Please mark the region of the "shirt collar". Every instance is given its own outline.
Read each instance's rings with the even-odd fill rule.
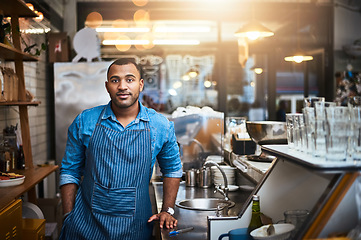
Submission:
[[[140,120],[145,121],[149,121],[149,116],[147,108],[144,106],[142,104],[139,100],[138,102],[140,106],[140,110],[135,120],[135,121],[137,124]],[[117,121],[116,117],[114,113],[111,108],[111,101],[108,101],[110,102],[106,105],[104,115],[103,113],[102,119],[106,119],[109,118],[113,120],[113,121]]]

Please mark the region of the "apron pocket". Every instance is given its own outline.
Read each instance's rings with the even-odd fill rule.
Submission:
[[[114,188],[107,188],[96,183],[95,182],[94,190],[93,194],[92,207],[93,212],[112,216],[125,217],[132,217],[135,212],[135,204],[136,190],[134,187]]]

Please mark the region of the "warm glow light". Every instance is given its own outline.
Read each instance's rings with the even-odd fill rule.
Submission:
[[[173,83],[173,87],[174,89],[178,89],[178,88],[182,87],[182,82],[181,81],[177,81]]]
[[[115,39],[117,40],[106,39],[102,41],[102,44],[105,45],[117,45],[126,44],[143,45],[151,45],[149,44],[156,45],[198,45],[200,41],[196,40],[154,40],[152,41],[148,39],[139,40],[128,40],[124,42],[122,41],[124,40]]]
[[[251,40],[255,40],[259,38],[261,36],[260,32],[254,31],[250,32],[247,32],[246,34],[247,38]]]
[[[138,10],[137,10],[134,14],[133,18],[136,23],[136,24],[141,25],[148,23],[150,18],[148,12],[142,9]]]
[[[39,16],[37,17],[36,17],[33,19],[37,22],[41,22],[44,18],[44,17],[43,13],[36,11],[33,12]]]
[[[125,35],[120,36],[117,40],[119,43],[123,43],[121,44],[116,44],[115,47],[120,51],[124,52],[130,49],[131,47],[131,41],[129,37]]]
[[[209,32],[211,31],[210,27],[168,27],[162,26],[164,27],[159,26],[154,28],[154,32],[161,33],[192,33]]]
[[[204,83],[204,85],[207,89],[208,88],[212,86],[212,82],[208,80],[207,79]]]
[[[190,79],[190,76],[186,74],[182,76],[182,80],[187,81],[191,80]]]
[[[46,29],[40,28],[35,28],[31,29],[27,29],[20,31],[26,34],[42,34],[50,32],[52,30],[49,28],[44,28]]]
[[[192,70],[191,70],[188,74],[190,78],[193,78],[197,77],[198,73],[196,71]]]
[[[112,27],[117,28],[127,28],[128,26],[128,25],[127,21],[126,21],[122,19],[117,19],[112,22]]]
[[[264,26],[260,23],[255,20],[252,20],[252,21],[246,24],[240,29],[235,33],[235,36],[239,38],[242,37],[246,37],[251,40],[255,40],[259,38],[268,37],[270,37],[274,35],[274,33],[270,30]]]
[[[176,96],[177,94],[177,93],[175,89],[169,89],[168,92],[171,96]]]
[[[26,3],[26,5],[30,10],[34,11],[34,6],[30,3]]]
[[[149,34],[141,34],[143,35],[139,35],[135,37],[135,41],[136,40],[147,42],[147,44],[135,45],[135,46],[138,50],[142,50],[149,49],[153,48],[154,46],[152,39],[152,36]]]
[[[122,34],[118,32],[105,32],[103,38],[105,40],[107,40],[118,39]]]
[[[141,32],[145,33],[150,31],[150,29],[148,28],[110,28],[100,27],[95,29],[97,30],[95,31],[100,32],[118,32],[122,33],[131,32]]]
[[[102,44],[105,45],[144,45],[149,44],[149,41],[147,40],[140,40],[122,39],[118,39],[114,40],[103,40]]]
[[[145,6],[148,2],[148,0],[132,0],[132,1],[136,6],[140,7]]]
[[[200,43],[200,41],[198,40],[155,40],[152,42],[156,45],[199,45]]]
[[[261,68],[254,68],[254,72],[257,74],[259,74],[263,73],[263,69]]]
[[[304,61],[308,61],[313,60],[313,57],[311,56],[296,55],[294,56],[289,56],[284,58],[285,61],[292,61],[298,63],[300,63]]]
[[[250,84],[251,87],[255,87],[255,83],[252,81]]]
[[[95,28],[95,29],[101,26],[102,22],[103,22],[103,18],[101,14],[97,12],[93,12],[89,13],[86,19],[85,24],[87,26],[91,28]]]

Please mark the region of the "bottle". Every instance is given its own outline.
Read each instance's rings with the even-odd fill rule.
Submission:
[[[25,169],[25,160],[24,156],[23,147],[24,146],[20,145],[18,151],[17,165],[17,169]]]
[[[252,215],[250,223],[248,227],[248,234],[253,231],[253,230],[262,226],[263,225],[261,220],[260,203],[260,199],[258,195],[253,195],[252,213]]]

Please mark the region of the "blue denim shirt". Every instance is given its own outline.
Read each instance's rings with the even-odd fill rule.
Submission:
[[[134,130],[145,129],[145,121],[149,122],[151,138],[152,162],[152,170],[157,159],[162,173],[164,177],[169,177],[180,178],[182,175],[182,167],[179,152],[179,148],[176,139],[174,128],[174,124],[165,117],[152,109],[146,108],[139,101],[140,107],[140,111],[136,119],[129,124],[124,128],[117,119],[111,108],[111,101],[108,104],[88,109],[78,115],[68,129],[68,136],[65,153],[60,171],[60,186],[65,184],[72,183],[79,185],[84,169],[86,158],[85,153],[96,124],[103,109],[105,108],[105,112],[101,119],[101,124],[109,128],[119,131],[124,131],[125,129]]]

